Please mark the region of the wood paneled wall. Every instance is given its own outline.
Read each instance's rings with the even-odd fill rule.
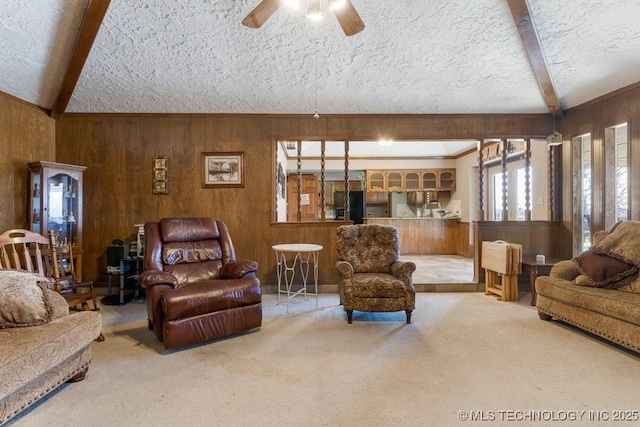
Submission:
[[[172,216],[209,216],[225,221],[229,226],[238,257],[254,259],[260,263],[259,277],[265,284],[276,283],[275,258],[271,246],[276,243],[297,242],[316,243],[324,246],[320,259],[320,284],[335,284],[335,229],[340,222],[293,224],[273,224],[271,211],[274,191],[274,139],[279,137],[368,139],[390,134],[396,139],[435,138],[479,138],[491,136],[547,135],[552,127],[550,115],[471,115],[325,116],[315,119],[310,115],[285,116],[275,115],[145,115],[123,114],[65,114],[56,124],[57,161],[88,166],[85,174],[84,243],[84,274],[86,279],[96,279],[105,267],[106,246],[115,238],[133,239],[134,224]],[[201,188],[200,152],[243,151],[245,164],[245,188]],[[167,156],[169,172],[169,195],[152,195],[152,160],[154,156]]]
[[[501,240],[511,243],[522,244],[522,255],[534,255],[541,253],[549,257],[564,259],[571,259],[572,235],[570,230],[560,221],[474,221],[472,225],[473,229],[475,253],[474,262],[474,276],[480,284],[484,282],[484,272],[481,268],[481,245],[483,241],[492,241]]]
[[[460,222],[457,224],[456,235],[456,254],[460,256],[469,257],[467,258],[473,257],[474,246],[473,245],[473,235],[471,234],[471,230],[470,223],[466,222]]]
[[[450,219],[412,218],[374,218],[370,219],[365,219],[365,223],[370,224],[389,225],[398,229],[400,238],[400,255],[462,255],[466,256],[466,252],[460,253],[458,250],[461,246],[458,240],[459,236],[458,228],[459,224],[458,220]]]
[[[2,191],[0,193],[0,232],[15,228],[25,228],[27,224],[27,211],[28,201],[27,197],[28,173],[27,163],[32,161],[41,160],[55,161],[55,121],[49,117],[44,110],[25,102],[4,93],[0,92],[0,158],[0,179]]]
[[[628,122],[630,151],[629,152],[629,180],[630,220],[640,220],[640,83],[638,83],[614,92],[566,111],[565,117],[559,124],[559,131],[563,134],[565,143],[562,148],[563,170],[563,220],[568,228],[572,227],[573,198],[574,190],[572,186],[573,181],[572,148],[571,142],[573,137],[588,133],[592,133],[593,155],[592,174],[594,183],[593,192],[594,196],[593,203],[592,223],[594,232],[605,229],[605,211],[606,201],[604,142],[605,128],[624,122]]]

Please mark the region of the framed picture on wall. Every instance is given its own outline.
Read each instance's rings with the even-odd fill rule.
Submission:
[[[244,187],[244,164],[242,152],[202,152],[202,188],[231,187]]]

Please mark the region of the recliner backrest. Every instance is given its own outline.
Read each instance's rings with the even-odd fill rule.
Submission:
[[[348,261],[353,267],[355,273],[390,273],[392,264],[399,260],[399,232],[395,227],[372,224],[343,225],[337,228],[337,241],[336,245],[338,260]]]
[[[156,223],[145,223],[145,269],[157,269],[169,272],[177,278],[179,285],[210,279],[216,279],[220,277],[220,271],[223,265],[231,261],[235,261],[234,249],[225,224],[210,218],[165,218]]]

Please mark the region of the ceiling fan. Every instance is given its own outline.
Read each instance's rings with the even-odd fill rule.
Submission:
[[[329,7],[334,13],[346,36],[351,36],[363,30],[365,26],[362,20],[350,0],[328,0]],[[243,19],[242,24],[248,27],[255,28],[260,28],[280,6],[283,2],[297,4],[298,0],[261,0],[259,4]],[[309,0],[309,11],[308,16],[312,16],[321,17],[321,0]]]

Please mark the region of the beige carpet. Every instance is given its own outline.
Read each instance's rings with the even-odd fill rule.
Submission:
[[[8,424],[14,426],[437,426],[475,424],[461,421],[471,410],[476,418],[496,421],[483,424],[556,425],[565,417],[576,417],[572,425],[612,425],[616,423],[588,422],[607,411],[611,417],[616,410],[639,410],[640,380],[640,357],[562,324],[540,321],[526,294],[518,303],[505,303],[479,293],[420,293],[411,326],[404,323],[404,313],[354,313],[354,323],[349,325],[335,295],[321,295],[318,310],[313,299],[292,301],[291,314],[285,315],[285,304],[275,305],[276,295],[264,296],[264,321],[261,330],[228,339],[175,351],[165,351],[146,327],[143,303],[104,309],[105,323],[111,323],[119,311],[127,321],[136,316],[139,320],[105,327],[106,342],[93,344],[93,361],[85,381],[64,386]],[[532,416],[544,421],[530,421]]]

